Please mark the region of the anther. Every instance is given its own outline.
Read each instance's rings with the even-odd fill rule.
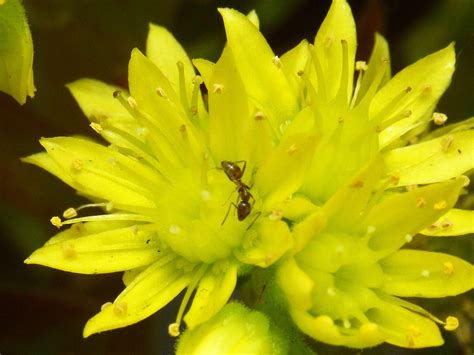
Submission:
[[[73,170],[77,171],[78,172],[82,170],[83,168],[83,161],[79,159],[74,159],[76,160],[73,160],[71,165]]]
[[[277,68],[281,68],[282,67],[282,63],[280,59],[276,54],[275,56],[272,61],[273,61],[273,63]]]
[[[446,322],[444,328],[445,329],[449,331],[452,331],[458,328],[459,324],[459,320],[456,317],[452,316],[448,316],[446,320]]]
[[[448,275],[450,275],[454,273],[454,265],[450,262],[448,261],[443,263],[443,272]]]
[[[437,202],[433,205],[433,209],[436,210],[443,210],[447,208],[447,202],[444,200],[442,200]]]
[[[343,321],[343,324],[344,328],[348,329],[351,328],[351,324],[349,320],[347,320],[347,319]]]
[[[107,302],[105,303],[101,306],[100,310],[103,311],[113,305],[113,303],[111,302]]]
[[[356,180],[352,182],[349,186],[349,187],[354,188],[360,188],[364,186],[364,181],[360,180]]]
[[[446,114],[435,112],[433,114],[433,122],[437,125],[442,125],[446,122],[448,118]]]
[[[193,90],[191,100],[191,104],[190,111],[192,115],[196,115],[198,112],[198,100],[200,89],[200,85],[201,85],[203,81],[201,77],[202,76],[196,75],[192,80],[193,86]]]
[[[297,75],[301,77],[302,76],[304,75],[304,71],[302,70],[298,70],[297,73]]]
[[[213,85],[213,93],[219,94],[223,92],[224,86],[221,84],[216,84],[218,83],[214,84]]]
[[[76,252],[74,246],[71,242],[67,241],[66,241],[61,244],[61,249],[62,253],[65,258],[70,259],[74,258],[76,256]]]
[[[113,313],[117,316],[122,317],[126,315],[127,313],[127,307],[128,309],[127,303],[123,302],[119,303],[114,303],[113,306]]]
[[[137,105],[137,103],[135,99],[131,96],[130,95],[127,99],[127,101],[129,105],[132,109],[136,109]]]
[[[103,128],[102,125],[94,122],[90,124],[90,126],[96,133],[101,134],[103,132]]]
[[[291,156],[292,155],[299,150],[299,149],[296,144],[292,144],[288,149],[287,147],[286,153]]]
[[[179,324],[175,323],[170,323],[168,327],[168,332],[170,336],[174,337],[178,337],[180,335]]]
[[[400,180],[400,176],[398,175],[391,175],[390,178],[390,182],[391,184],[396,186],[396,184],[397,186]]]
[[[117,90],[113,92],[113,96],[114,98],[118,98],[121,94],[121,91],[119,90]]]
[[[368,66],[366,62],[364,61],[356,61],[355,65],[355,69],[358,71],[366,71],[368,68]]]
[[[416,202],[416,206],[417,208],[421,208],[425,206],[426,205],[426,201],[425,198],[420,196],[420,197],[417,198]]]
[[[165,98],[166,96],[166,94],[163,88],[161,87],[157,87],[156,90],[156,92],[160,97]]]
[[[61,220],[60,217],[56,216],[53,216],[50,220],[51,224],[59,229],[62,225],[63,225]]]
[[[409,243],[413,240],[413,236],[410,234],[406,234],[405,236],[405,240],[408,244]]]
[[[262,111],[257,111],[256,113],[255,111],[254,118],[257,122],[258,121],[265,119],[266,116],[265,115]]]
[[[71,208],[66,209],[63,213],[63,217],[66,219],[73,218],[77,216],[77,212],[76,209],[75,209],[71,207]]]
[[[453,222],[446,218],[442,221],[441,226],[441,228],[446,229],[451,228],[453,226]]]
[[[430,271],[425,269],[426,270],[422,270],[421,275],[426,278],[429,278],[430,274]]]
[[[268,218],[273,221],[281,220],[283,216],[283,215],[282,211],[278,210],[273,210],[271,214],[270,214]]]
[[[180,132],[183,139],[187,139],[187,129],[185,124],[182,124],[179,129]]]
[[[470,181],[469,177],[465,175],[461,175],[461,177],[464,181],[463,183],[463,187],[466,187],[470,185]]]

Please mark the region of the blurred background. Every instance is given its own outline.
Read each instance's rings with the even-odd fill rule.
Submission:
[[[149,21],[166,26],[184,46],[191,58],[202,57],[215,61],[225,41],[223,26],[216,7],[234,7],[244,13],[256,8],[261,22],[261,29],[276,53],[280,55],[304,38],[312,40],[330,5],[330,0],[249,0],[245,1],[181,0],[40,0],[24,0],[35,47],[34,72],[37,91],[35,98],[22,107],[5,94],[0,93],[0,264],[2,268],[0,280],[0,354],[173,354],[173,346],[167,333],[167,324],[173,321],[176,310],[172,307],[134,326],[82,339],[82,328],[88,318],[97,312],[102,304],[115,298],[122,288],[121,275],[76,275],[37,266],[25,266],[23,260],[57,231],[48,220],[71,206],[78,206],[82,201],[70,188],[38,168],[21,163],[19,158],[41,150],[37,140],[43,136],[80,134],[94,136],[87,122],[64,85],[81,77],[90,77],[126,87],[129,53],[134,46],[144,50]],[[375,31],[382,33],[390,43],[393,74],[417,59],[456,41],[457,67],[452,84],[440,102],[438,110],[447,114],[451,123],[474,114],[474,2],[470,0],[405,1],[399,0],[352,0],[351,5],[358,28],[358,60],[368,60]],[[315,350],[322,354],[473,354],[474,296],[472,291],[465,295],[439,300],[423,300],[422,304],[442,319],[449,314],[457,315],[463,325],[454,333],[442,332],[447,342],[442,348],[414,351],[385,346],[363,352],[315,345]],[[419,245],[432,250],[442,250],[474,262],[472,237],[465,236],[452,239],[419,240]],[[472,201],[463,200],[464,208],[472,207]]]

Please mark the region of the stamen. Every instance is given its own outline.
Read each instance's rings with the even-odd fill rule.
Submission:
[[[200,86],[203,82],[201,76],[197,75],[192,79],[193,87],[193,89],[191,103],[190,111],[193,116],[197,114],[198,112],[198,99],[200,91]]]
[[[287,147],[286,153],[291,156],[292,155],[299,150],[299,149],[296,144],[292,144],[288,149]]]
[[[188,100],[186,92],[186,87],[184,71],[184,64],[180,61],[178,61],[177,64],[179,76],[180,96],[183,107],[187,108],[189,107]]]
[[[278,210],[273,210],[269,216],[268,218],[273,221],[277,221],[282,219],[283,215],[282,211]]]
[[[346,40],[342,38],[341,42],[342,50],[342,61],[341,76],[340,83],[337,95],[342,101],[344,104],[348,103],[348,92],[349,70],[349,63],[348,48],[348,44]]]
[[[396,95],[376,116],[372,118],[372,121],[377,122],[381,122],[387,117],[395,110],[400,107],[400,101],[405,98],[407,94],[409,94],[412,90],[413,89],[409,86],[408,86]]]
[[[254,118],[256,121],[260,121],[266,118],[265,114],[261,111],[257,111],[256,113],[255,111]]]
[[[433,122],[437,125],[442,125],[446,122],[448,118],[446,114],[435,112],[433,114]]]
[[[445,329],[449,331],[452,331],[458,328],[459,324],[459,320],[456,317],[452,316],[448,316],[446,320],[446,322],[444,328]]]
[[[356,83],[350,105],[350,109],[353,109],[357,100],[357,97],[361,86],[363,75],[363,74],[367,69],[368,67],[365,61],[356,61],[355,66],[356,71],[358,71],[358,74]]]
[[[184,296],[181,302],[180,308],[179,308],[175,323],[171,324],[174,325],[172,330],[177,331],[179,336],[179,329],[184,312],[192,294],[193,294],[200,281],[204,275],[208,268],[208,264],[202,264],[195,274],[191,282],[188,287]],[[169,332],[171,336],[175,336],[176,332]],[[169,330],[172,328],[170,324]]]
[[[323,100],[324,101],[328,100],[327,99],[326,80],[320,63],[318,58],[314,52],[314,48],[310,45],[310,52],[313,65],[316,71],[318,86],[318,92],[321,96]]]
[[[137,103],[135,99],[131,96],[130,95],[127,99],[127,101],[130,107],[135,110],[137,107]]]
[[[378,124],[375,129],[378,133],[386,129],[393,124],[403,119],[407,118],[411,116],[412,112],[411,110],[406,110],[408,111],[401,112],[390,118],[382,121],[379,125]]]
[[[179,324],[175,323],[170,323],[168,327],[168,334],[173,337],[178,337],[180,335]]]
[[[408,244],[409,243],[413,240],[413,235],[409,234],[406,234],[405,236],[405,240]]]
[[[61,222],[61,225],[75,224],[80,222],[103,221],[136,221],[149,222],[153,222],[152,218],[151,216],[147,216],[136,214],[108,214],[104,215],[97,215],[75,218],[64,221]]]
[[[59,229],[63,224],[61,220],[58,216],[53,216],[50,220],[51,224]]]
[[[389,64],[389,59],[385,58],[381,60],[380,64],[380,68],[377,69],[374,79],[371,82],[368,89],[363,97],[359,102],[359,105],[365,105],[367,110],[371,101],[378,89],[382,81]]]
[[[423,277],[428,278],[429,278],[430,274],[430,271],[425,269],[424,271],[423,269],[421,273]]]
[[[360,180],[356,180],[352,182],[349,186],[349,187],[354,188],[362,188],[364,185],[364,181]]]
[[[433,205],[433,209],[436,210],[443,210],[447,208],[447,202],[444,200],[440,200],[442,201],[439,201]]]
[[[103,304],[100,309],[102,310],[100,311],[103,311],[113,305],[113,303],[111,302],[107,302]]]
[[[66,219],[68,219],[73,218],[77,216],[77,210],[71,207],[71,208],[66,209],[63,213],[63,217]]]
[[[93,122],[93,123],[90,124],[90,126],[96,133],[101,134],[103,132],[103,128],[101,124]]]
[[[167,98],[167,96],[163,88],[161,87],[157,87],[156,89],[156,93],[161,97],[163,98]]]
[[[71,166],[74,172],[80,172],[83,168],[83,161],[79,159],[76,159],[72,161],[72,165]]]

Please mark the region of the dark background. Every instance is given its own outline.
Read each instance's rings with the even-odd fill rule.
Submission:
[[[66,273],[42,267],[24,265],[23,260],[56,232],[49,222],[50,217],[59,214],[68,207],[80,205],[81,201],[70,188],[39,169],[19,162],[20,157],[39,151],[38,139],[43,136],[80,134],[93,135],[85,118],[63,85],[82,77],[90,77],[125,86],[130,51],[134,46],[144,50],[149,21],[168,27],[182,44],[192,58],[199,57],[216,60],[225,41],[223,26],[216,9],[220,6],[233,7],[245,13],[255,8],[259,14],[262,30],[276,54],[282,54],[304,38],[312,40],[330,5],[330,0],[254,0],[244,1],[178,0],[80,0],[23,0],[31,26],[35,49],[34,71],[37,96],[21,107],[7,95],[0,93],[0,266],[0,354],[172,354],[172,344],[167,334],[167,324],[173,321],[176,310],[170,307],[134,326],[82,339],[82,328],[88,318],[97,312],[101,304],[112,300],[122,289],[121,275],[86,276]],[[405,1],[353,0],[351,4],[358,28],[358,59],[367,60],[372,46],[374,32],[379,31],[390,40],[393,73],[419,58],[456,41],[457,69],[451,86],[439,104],[438,111],[446,113],[452,122],[466,118],[474,112],[474,82],[473,78],[474,48],[474,3],[470,0]],[[453,333],[443,332],[447,343],[441,348],[415,351],[385,346],[360,352],[369,354],[472,354],[474,304],[472,291],[465,295],[438,300],[424,300],[420,303],[437,315],[455,314],[463,321],[460,329]],[[473,237],[466,236],[453,239],[420,240],[420,245],[431,250],[442,250],[473,262]],[[320,354],[356,354],[360,351],[315,345]],[[472,201],[464,199],[465,206],[472,205]]]

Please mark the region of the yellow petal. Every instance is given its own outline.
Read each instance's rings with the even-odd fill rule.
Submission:
[[[443,297],[456,295],[468,291],[474,287],[474,269],[472,265],[461,259],[447,254],[415,250],[410,250],[404,249],[396,252],[387,258],[380,261],[384,274],[384,283],[383,288],[385,292],[393,295],[405,297]]]
[[[133,226],[109,230],[76,238],[62,236],[61,241],[57,237],[54,243],[50,243],[35,251],[24,263],[30,264],[38,264],[66,271],[85,274],[95,274],[122,271],[149,264],[158,258],[161,252],[157,236],[146,227],[140,226]]]
[[[192,328],[212,317],[226,304],[233,292],[237,281],[237,267],[232,264],[225,272],[215,273],[212,271],[208,272],[201,280],[198,288],[192,302],[191,306],[184,319],[188,327]]]
[[[273,203],[283,201],[289,197],[301,186],[307,170],[312,159],[317,140],[314,135],[302,134],[297,134],[286,139],[275,149],[271,153],[258,170],[256,174],[254,186],[259,191],[259,195],[265,200],[265,207],[270,208]]]
[[[325,85],[328,99],[333,98],[342,87],[347,91],[343,93],[347,104],[352,88],[355,52],[356,50],[356,32],[355,25],[351,10],[349,6],[345,0],[333,0],[332,4],[326,17],[316,35],[314,47],[315,53],[324,74],[324,79],[318,77],[318,86]],[[340,42],[344,40],[347,44],[347,59],[343,58],[343,47]],[[343,73],[345,64],[347,67],[347,72]]]
[[[119,204],[149,207],[154,206],[152,190],[160,181],[159,175],[145,165],[103,146],[83,139],[64,137],[56,137],[58,138],[42,139],[41,143],[55,162],[68,174],[79,187],[79,191]]]
[[[146,55],[160,70],[168,79],[173,89],[176,93],[180,93],[180,83],[177,63],[180,62],[183,64],[185,80],[186,93],[189,101],[193,89],[192,80],[195,75],[193,66],[185,51],[175,38],[166,28],[150,23],[146,46]]]
[[[443,345],[443,341],[438,328],[432,320],[399,306],[385,302],[379,307],[373,308],[369,310],[367,315],[371,322],[376,323],[383,334],[386,342],[398,346],[408,348],[418,348]]]
[[[249,139],[249,130],[251,122],[249,116],[247,98],[243,84],[241,79],[237,72],[235,64],[229,49],[225,48],[221,57],[215,65],[213,71],[210,83],[209,100],[209,143],[212,151],[217,161],[221,161],[225,160],[232,161],[249,160],[250,148],[252,143]],[[252,171],[252,167],[248,166],[249,171]]]
[[[373,208],[364,222],[365,229],[371,227],[374,231],[368,245],[377,250],[386,249],[397,249],[405,243],[408,235],[409,238],[423,229],[430,225],[452,208],[458,198],[461,189],[465,183],[465,179],[459,177],[458,179],[414,189],[414,190],[404,193],[395,195],[384,200]]]
[[[285,294],[286,297],[292,308],[294,308],[302,311],[306,311],[310,309],[312,305],[312,292],[314,285],[313,280],[299,267],[294,258],[290,258],[284,261],[278,268],[276,280],[277,280],[279,286]]]
[[[165,306],[179,294],[190,282],[192,278],[192,272],[184,272],[183,270],[177,269],[175,260],[171,259],[167,256],[162,258],[154,263],[135,278],[115,300],[111,305],[102,308],[102,310],[88,321],[84,329],[84,338],[93,334],[108,330],[124,327],[135,323],[146,318]]]
[[[470,130],[451,133],[432,140],[409,146],[392,150],[385,154],[385,157],[388,173],[397,176],[399,179],[398,185],[402,186],[416,184],[424,184],[442,181],[458,176],[474,168],[474,131]]]
[[[272,123],[274,130],[278,128],[281,122],[290,118],[295,113],[297,106],[297,101],[283,72],[280,65],[275,62],[275,55],[262,35],[256,27],[242,14],[237,11],[225,8],[219,10],[223,18],[227,36],[228,44],[247,92],[266,115]]]
[[[296,46],[281,56],[282,68],[288,80],[291,85],[295,95],[301,95],[301,77],[297,74],[302,71],[305,67],[310,55],[308,42],[307,40],[303,40]]]
[[[371,102],[369,116],[372,121],[381,122],[400,116],[400,120],[383,131],[379,137],[380,145],[384,147],[412,128],[414,124],[427,117],[431,118],[430,112],[450,83],[454,71],[455,59],[454,45],[452,44],[444,49],[423,58],[399,72],[377,93]],[[402,119],[405,115],[409,116]]]
[[[448,213],[444,215],[434,223],[430,226],[422,231],[420,233],[425,235],[439,237],[464,235],[474,233],[474,211],[468,210],[455,209],[451,209]]]
[[[215,64],[215,63],[212,62],[208,60],[200,58],[196,59],[193,59],[192,62],[199,72],[203,80],[208,91],[209,93],[212,89],[211,88],[211,79]]]

